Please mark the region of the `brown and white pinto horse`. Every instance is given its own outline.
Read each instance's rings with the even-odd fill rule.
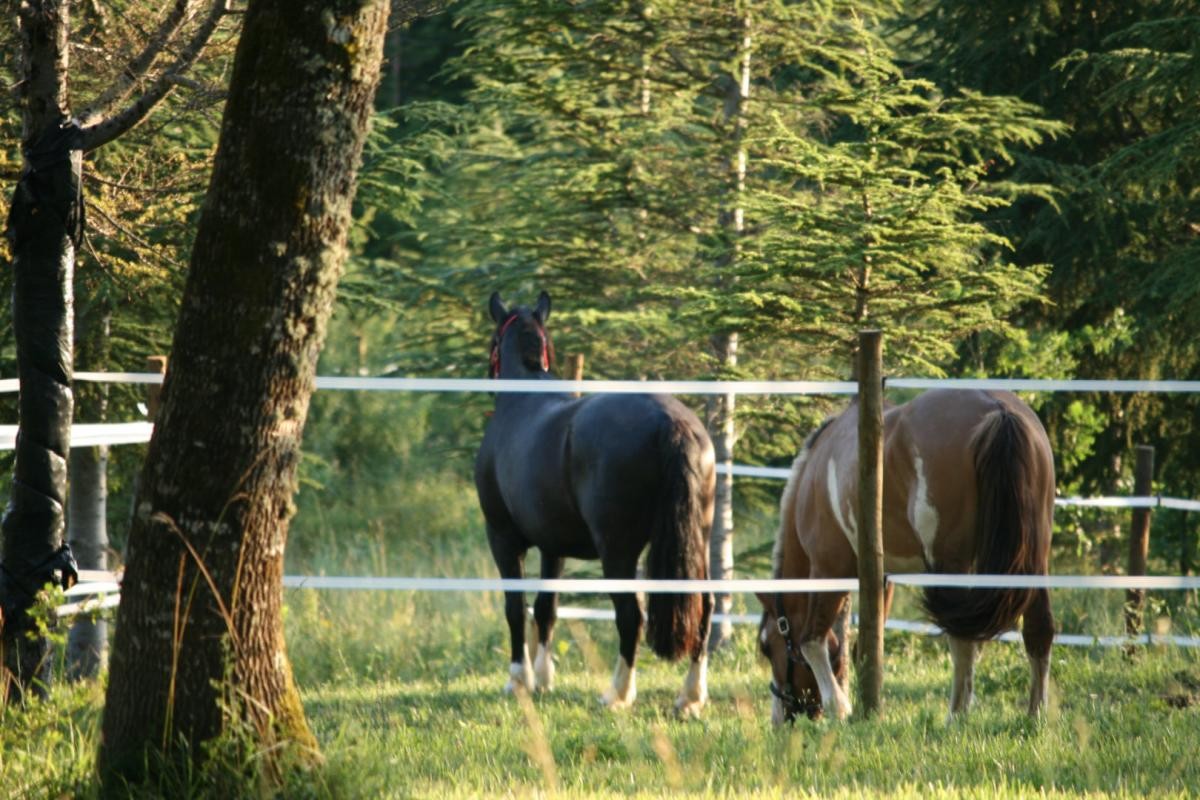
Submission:
[[[1012,393],[938,389],[925,393],[908,403],[887,409],[884,418],[883,533],[886,571],[1031,575],[1047,574],[1055,485],[1053,458],[1046,433],[1034,412]],[[843,578],[857,575],[858,407],[857,402],[812,434],[794,463],[781,504],[781,523],[775,550],[775,575],[782,578]],[[804,713],[843,719],[850,714],[844,637],[833,630],[848,597],[845,593],[758,595],[764,607],[759,646],[772,665],[773,720],[778,723]],[[926,588],[923,602],[930,617],[949,635],[954,674],[950,703],[950,715],[966,712],[973,699],[973,673],[980,643],[1010,628],[1023,616],[1023,636],[1032,674],[1028,711],[1036,715],[1046,700],[1054,625],[1047,589]]]

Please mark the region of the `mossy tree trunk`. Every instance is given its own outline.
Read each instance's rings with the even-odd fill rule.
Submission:
[[[302,430],[315,380],[316,366],[344,257],[357,170],[379,76],[388,5],[384,0],[250,0],[238,46],[213,174],[199,224],[158,416],[136,500],[104,716],[100,765],[106,778],[138,778],[150,754],[202,756],[200,744],[243,722],[265,749],[316,754],[287,660],[281,618],[283,554],[293,503]]]

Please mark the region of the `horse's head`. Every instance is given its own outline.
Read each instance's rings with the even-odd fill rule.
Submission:
[[[813,720],[821,716],[822,708],[819,688],[813,672],[799,649],[799,635],[806,605],[802,596],[798,595],[772,595],[758,594],[764,610],[759,630],[759,650],[770,663],[772,672],[770,691],[773,696],[772,721],[776,724],[793,721],[803,713]],[[841,644],[831,631],[827,639],[831,662],[840,676],[845,667],[841,655]]]
[[[544,290],[539,295],[535,308],[531,309],[524,306],[505,307],[498,292],[493,293],[489,302],[489,310],[496,327],[491,343],[489,377],[520,378],[549,371],[553,361],[553,347],[545,328],[550,311],[550,297]]]

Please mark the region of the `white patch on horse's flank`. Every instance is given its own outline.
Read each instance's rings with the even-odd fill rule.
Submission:
[[[935,563],[933,555],[939,522],[939,515],[932,502],[923,461],[919,454],[914,451],[914,467],[916,484],[910,496],[909,509],[909,520],[923,547],[926,563],[931,564]]]
[[[555,674],[555,668],[552,657],[544,644],[538,643],[537,654],[534,661],[534,672],[536,679],[536,686],[537,690],[549,691],[553,689]]]
[[[843,510],[839,490],[837,466],[835,460],[831,458],[828,463],[827,472],[827,486],[830,507],[840,528],[846,537],[856,555],[858,546],[857,525],[851,509],[847,514]]]
[[[618,655],[610,688],[603,693],[602,702],[611,709],[620,709],[630,706],[636,698],[636,676],[635,669],[627,663],[623,656]]]

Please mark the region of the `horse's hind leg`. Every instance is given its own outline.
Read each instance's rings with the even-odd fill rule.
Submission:
[[[979,649],[978,641],[950,637],[950,650],[953,668],[953,679],[950,703],[950,717],[966,713],[974,700],[974,672]]]
[[[615,611],[619,638],[619,652],[610,688],[605,691],[601,699],[606,706],[612,709],[626,708],[634,702],[637,693],[635,667],[636,654],[643,627],[643,618],[641,609],[636,595],[632,593],[616,593],[611,595]],[[612,579],[629,579],[634,577],[636,572],[636,562],[625,563],[605,560],[603,564],[604,577]]]
[[[693,653],[684,685],[675,703],[676,712],[681,717],[698,717],[708,699],[707,682],[707,659],[708,643],[714,600],[712,593],[701,594],[702,608],[700,623],[701,634]]]
[[[512,692],[520,689],[533,690],[535,683],[525,640],[525,609],[523,592],[505,592],[505,614],[510,633],[511,657],[508,682],[505,687],[505,692]],[[526,548],[513,536],[504,532],[489,523],[487,527],[488,538],[495,562],[502,579],[519,579],[523,577]]]
[[[830,633],[836,619],[841,610],[846,597],[844,593],[821,592],[810,595],[804,624],[799,637],[799,650],[811,668],[821,696],[824,712],[832,719],[845,720],[852,712],[851,700],[838,681],[830,656],[829,647]]]
[[[1050,605],[1048,589],[1037,589],[1024,614],[1022,630],[1023,638],[1031,669],[1031,684],[1028,711],[1030,715],[1038,715],[1042,710],[1047,700],[1049,690],[1050,652],[1054,636],[1054,621]]]
[[[553,689],[555,670],[549,647],[556,618],[557,594],[552,592],[539,592],[534,603],[534,621],[536,632],[537,650],[534,662],[534,673],[537,690],[549,691]],[[544,551],[542,555],[541,575],[542,579],[552,579],[561,577],[564,568],[565,558],[547,555]]]

